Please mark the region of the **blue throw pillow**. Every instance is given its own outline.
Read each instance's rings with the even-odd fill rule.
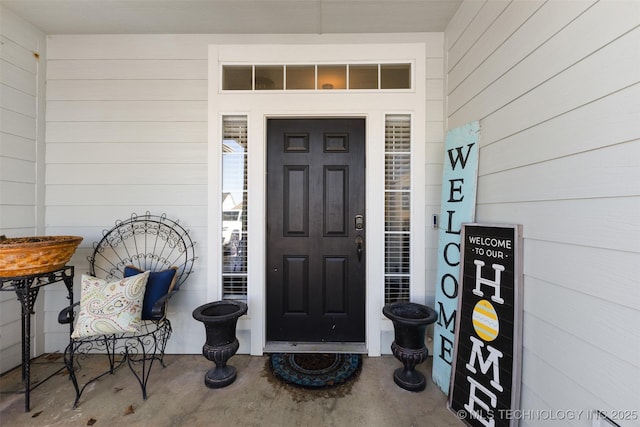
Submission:
[[[153,306],[156,301],[165,295],[173,288],[177,267],[173,267],[169,269],[157,272],[150,272],[144,296],[142,314],[141,316],[142,320],[158,320],[162,317],[154,317],[152,313]],[[144,271],[136,267],[132,266],[126,266],[124,272],[124,278],[139,274]]]

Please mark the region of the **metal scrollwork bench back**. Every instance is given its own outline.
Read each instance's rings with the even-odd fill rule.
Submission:
[[[177,267],[175,284],[172,291],[161,302],[166,302],[172,295],[176,293],[192,272],[195,259],[194,252],[194,245],[187,230],[182,227],[179,222],[169,219],[163,213],[162,217],[148,213],[142,216],[132,215],[130,219],[123,221],[117,221],[113,228],[105,232],[100,242],[94,244],[94,252],[88,259],[90,266],[90,274],[107,280],[118,279],[124,277],[124,267],[133,266],[143,271],[159,271]],[[165,306],[156,302],[154,309],[154,315],[157,307]]]
[[[165,295],[154,303],[152,310],[153,320],[143,320],[140,332],[136,334],[122,333],[72,339],[65,352],[65,362],[76,392],[74,407],[78,404],[81,394],[89,384],[105,375],[114,373],[115,369],[126,361],[141,386],[143,398],[147,397],[146,386],[153,361],[158,360],[164,368],[164,353],[167,341],[172,333],[171,323],[166,316],[167,304],[169,300],[180,288],[192,272],[195,260],[194,244],[187,230],[180,225],[179,221],[170,219],[163,215],[153,215],[148,212],[143,215],[132,214],[128,220],[118,220],[113,228],[104,231],[102,239],[94,245],[94,251],[88,258],[91,275],[109,281],[123,278],[125,267],[131,266],[143,271],[157,272],[176,267],[175,283],[172,289]],[[94,353],[107,354],[109,361],[109,369],[86,382],[81,388],[78,384],[76,372],[80,367],[80,360]],[[72,307],[67,307],[59,315],[59,323],[68,323],[73,322],[75,315]]]

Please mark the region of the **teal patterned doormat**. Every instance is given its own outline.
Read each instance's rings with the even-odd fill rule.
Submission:
[[[270,355],[270,363],[271,369],[275,376],[286,383],[305,388],[325,388],[338,386],[356,378],[362,366],[362,356],[358,354],[318,353],[275,353]]]

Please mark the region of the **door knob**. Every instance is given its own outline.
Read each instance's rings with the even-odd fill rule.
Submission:
[[[356,248],[358,260],[360,263],[362,259],[363,247],[363,238],[360,236],[356,236],[355,239]]]

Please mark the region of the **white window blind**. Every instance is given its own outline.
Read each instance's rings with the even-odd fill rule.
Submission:
[[[246,300],[247,292],[247,250],[248,246],[247,221],[247,190],[248,186],[247,175],[248,158],[247,151],[248,142],[247,133],[247,116],[223,116],[222,158],[222,266],[223,298]]]
[[[411,121],[409,115],[387,115],[385,121],[385,303],[400,301],[409,301],[410,297],[410,226],[411,182],[410,167],[411,153]]]

